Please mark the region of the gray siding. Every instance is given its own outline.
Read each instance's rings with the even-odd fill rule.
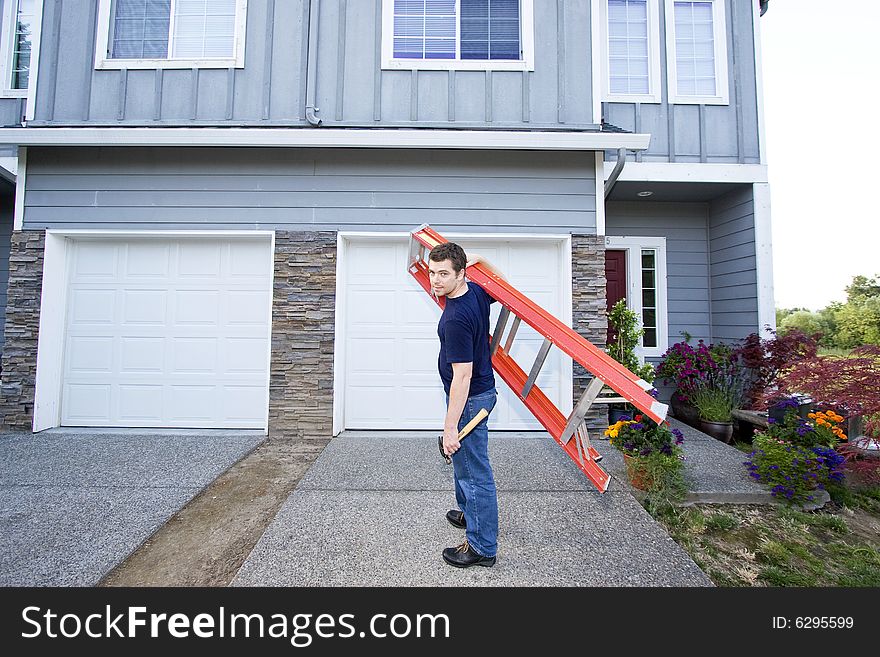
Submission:
[[[712,336],[715,341],[731,341],[739,339],[759,329],[758,320],[757,283],[753,196],[752,188],[747,186],[718,198],[709,205],[709,252],[712,319]]]
[[[425,221],[443,229],[534,231],[595,233],[595,161],[591,153],[319,149],[29,148],[24,229],[54,228],[229,229],[335,230],[409,230]]]
[[[686,331],[693,336],[693,343],[700,339],[712,341],[709,281],[709,264],[707,218],[708,210],[706,203],[609,202],[606,206],[606,234],[616,236],[666,237],[669,345],[684,339],[681,332]]]
[[[3,189],[0,193],[0,353],[2,353],[5,340],[5,320],[8,294],[10,243],[13,226],[14,204],[14,195]]]
[[[728,60],[729,105],[668,105],[665,65],[661,65],[661,103],[603,103],[603,119],[630,131],[650,133],[652,137],[649,149],[632,157],[637,161],[739,163],[753,164],[760,163],[758,136],[757,84],[752,6],[758,6],[753,0],[726,0]],[[661,6],[660,16],[661,48],[661,63],[666,61],[665,47],[666,37],[665,14]],[[608,153],[606,159],[616,159],[616,154]]]
[[[381,69],[381,0],[321,0],[319,17],[316,85],[319,114],[327,126],[447,125],[451,127],[592,127],[597,121],[591,116],[592,106],[590,0],[535,0],[536,67],[534,72],[434,71],[393,71]],[[70,0],[45,3],[41,71],[34,125],[304,125],[308,12],[308,0],[248,0],[245,68],[224,70],[94,70],[96,3],[92,0]]]

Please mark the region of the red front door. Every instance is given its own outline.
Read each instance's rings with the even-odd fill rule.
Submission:
[[[622,250],[605,250],[605,257],[606,292],[607,304],[607,309],[609,313],[614,305],[619,300],[626,297],[627,284],[626,263],[626,251]],[[607,331],[607,340],[606,344],[611,344],[615,336],[612,335],[612,330],[609,324]]]

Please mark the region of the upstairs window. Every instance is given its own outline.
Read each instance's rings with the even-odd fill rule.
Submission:
[[[216,67],[243,66],[243,48],[246,8],[247,0],[101,0],[98,44],[101,56],[96,59],[96,68]]]
[[[383,68],[533,70],[532,0],[383,0]]]
[[[3,77],[3,91],[5,96],[25,96],[29,85],[33,42],[36,35],[36,0],[8,0],[3,7],[3,20],[2,33],[3,55],[2,67]]]
[[[600,5],[605,12],[603,23],[605,30],[605,63],[604,96],[606,100],[614,102],[660,102],[660,63],[659,0],[608,0]]]
[[[667,69],[670,103],[728,104],[727,54],[725,9],[723,0],[669,0],[666,5],[667,43]]]

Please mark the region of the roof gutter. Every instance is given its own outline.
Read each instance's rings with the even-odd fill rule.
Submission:
[[[316,88],[318,41],[318,24],[320,5],[319,0],[309,0],[308,42],[306,85],[306,95],[305,118],[311,126],[320,127],[324,121],[315,114],[321,110],[315,107],[316,99]]]

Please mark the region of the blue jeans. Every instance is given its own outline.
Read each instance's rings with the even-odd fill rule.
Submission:
[[[496,486],[488,454],[488,427],[486,418],[475,427],[461,442],[461,447],[452,457],[454,470],[455,492],[457,504],[463,513],[467,524],[466,537],[472,549],[484,557],[495,557],[497,551],[498,513]],[[494,389],[469,397],[462,413],[458,426],[459,432],[483,407],[490,413],[496,404],[497,394]]]

